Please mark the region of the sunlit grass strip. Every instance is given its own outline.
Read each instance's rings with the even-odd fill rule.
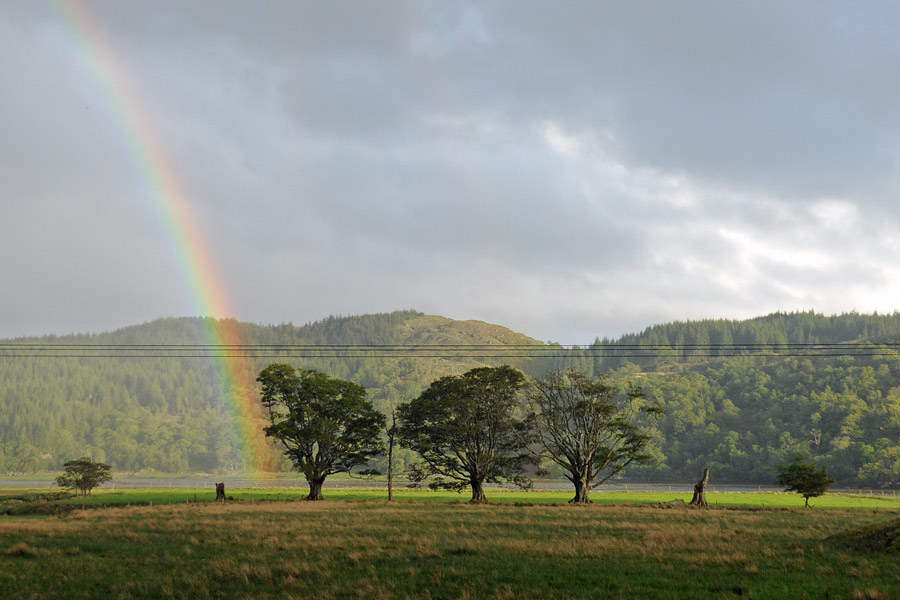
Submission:
[[[215,490],[211,487],[200,489],[138,489],[120,490],[101,488],[95,489],[91,497],[75,497],[54,501],[61,505],[79,507],[166,504],[213,501],[215,497]],[[763,492],[708,492],[707,496],[711,507],[744,508],[794,509],[803,507],[803,499],[799,494]],[[900,511],[900,497],[827,494],[812,501],[812,510],[841,509]],[[489,502],[499,504],[566,504],[574,494],[567,490],[539,491],[526,491],[501,488],[487,488]],[[620,505],[665,503],[674,500],[689,502],[692,494],[675,492],[595,492],[590,496],[595,505]],[[293,488],[226,488],[227,495],[238,501],[301,501],[308,491],[304,485]],[[434,491],[422,489],[397,488],[394,493],[397,502],[467,503],[469,495],[446,491]],[[387,494],[384,488],[337,488],[331,489],[325,488],[326,500],[353,502],[386,501]],[[9,498],[32,496],[36,498],[49,492],[47,488],[0,488],[0,514]],[[59,490],[50,488],[51,493]]]

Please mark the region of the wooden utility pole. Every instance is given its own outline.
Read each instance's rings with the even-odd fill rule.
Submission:
[[[392,407],[391,418],[391,427],[387,430],[388,440],[388,500],[389,502],[393,501],[393,452],[395,441],[397,428],[396,427],[396,409]]]

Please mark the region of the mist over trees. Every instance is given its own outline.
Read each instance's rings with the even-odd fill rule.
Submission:
[[[411,352],[406,356],[359,355],[351,357],[324,356],[285,360],[269,358],[249,362],[253,377],[270,362],[288,362],[363,385],[374,406],[383,413],[414,398],[440,377],[505,363],[537,377],[555,369],[578,368],[590,376],[606,374],[611,385],[639,384],[647,398],[665,410],[644,453],[654,456],[652,465],[630,465],[624,476],[634,480],[691,482],[708,466],[718,482],[772,484],[779,464],[787,464],[798,452],[826,468],[841,486],[900,487],[900,352],[900,314],[827,316],[795,312],[742,321],[715,320],[657,325],[636,334],[574,350],[551,345],[522,357],[480,358],[471,355],[434,358]],[[241,469],[241,457],[224,400],[216,364],[193,358],[32,358],[2,347],[0,362],[0,473],[60,470],[68,457],[87,455],[120,471],[211,472]],[[493,324],[453,321],[408,310],[388,314],[329,319],[302,326],[241,324],[244,339],[251,344],[491,344],[539,344],[534,340]],[[165,319],[105,334],[21,340],[15,342],[135,344],[203,343],[210,323],[204,319]],[[826,344],[845,345],[840,357],[801,351],[783,344]],[[398,472],[414,457],[407,450],[394,457]],[[889,345],[868,352],[860,342]],[[386,472],[385,459],[376,459],[374,467]]]

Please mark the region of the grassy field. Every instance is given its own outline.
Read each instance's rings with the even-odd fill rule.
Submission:
[[[846,550],[825,540],[846,528],[888,522],[900,518],[900,500],[826,495],[814,500],[815,510],[803,510],[800,496],[783,494],[708,494],[719,509],[661,508],[651,503],[686,496],[677,494],[599,493],[591,507],[567,506],[568,492],[520,492],[491,490],[492,505],[468,505],[464,495],[398,490],[399,503],[386,504],[383,490],[333,490],[324,503],[297,502],[302,490],[228,490],[237,500],[224,505],[212,503],[213,490],[101,490],[82,502],[95,508],[60,511],[59,516],[0,516],[0,597],[5,598],[306,598],[900,598],[896,554]],[[0,492],[0,507],[55,500],[31,500],[21,490]],[[81,498],[58,501],[80,506]]]
[[[96,488],[90,497],[72,497],[46,502],[47,507],[79,508],[182,503],[212,501],[215,497],[215,490],[211,487],[200,489],[161,488],[155,489],[120,489]],[[754,492],[733,493],[725,492],[706,492],[711,507],[734,508],[803,508],[804,501],[801,495],[790,493]],[[818,509],[900,510],[900,497],[892,495],[871,495],[828,494],[811,500],[811,506]],[[529,491],[501,488],[488,488],[486,492],[490,502],[504,504],[566,504],[573,494],[570,490],[544,491]],[[651,504],[679,499],[689,502],[691,493],[667,492],[610,492],[596,491],[591,494],[592,501],[599,505]],[[226,488],[227,494],[238,501],[301,500],[309,491],[304,487],[290,488]],[[467,503],[471,494],[401,487],[394,491],[395,499],[401,502]],[[0,488],[0,514],[16,511],[17,499],[33,499],[59,492],[58,488],[19,488]],[[347,501],[380,501],[386,499],[386,490],[382,488],[325,488],[326,500]]]

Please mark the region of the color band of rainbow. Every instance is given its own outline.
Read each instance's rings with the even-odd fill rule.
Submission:
[[[204,320],[208,344],[215,346],[233,346],[243,343],[239,324],[231,318],[234,314],[227,291],[186,194],[142,103],[141,98],[118,63],[105,37],[82,2],[75,0],[57,0],[54,4],[74,39],[79,59],[108,98],[111,111],[123,133],[154,208],[159,215],[175,252],[196,309],[202,314],[214,317]],[[253,476],[271,469],[273,452],[262,431],[263,416],[255,390],[254,366],[250,358],[230,357],[219,353],[215,359],[226,407],[232,418],[242,457],[243,469]]]

